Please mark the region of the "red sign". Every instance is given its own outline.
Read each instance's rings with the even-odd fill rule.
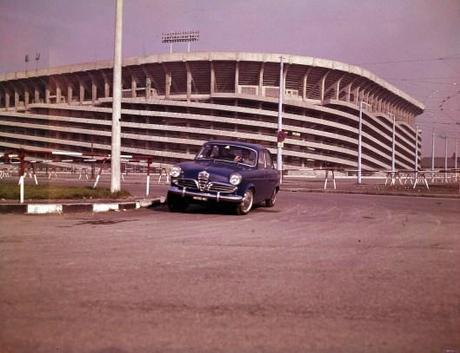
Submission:
[[[280,129],[277,133],[277,142],[281,142],[280,143],[284,142],[285,138],[286,138],[287,134],[285,131],[281,130]]]

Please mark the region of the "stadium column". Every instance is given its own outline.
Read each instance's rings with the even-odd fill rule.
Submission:
[[[29,92],[28,88],[25,88],[24,91],[24,105],[26,110],[28,110],[29,104]]]
[[[215,90],[215,72],[214,63],[212,60],[210,63],[211,74],[210,79],[210,95],[212,96],[214,94]]]
[[[56,103],[60,103],[61,101],[61,89],[58,83],[56,83]]]
[[[137,96],[137,82],[135,77],[133,76],[131,76],[131,96],[132,98],[136,98]]]
[[[235,67],[235,89],[235,95],[239,94],[238,93],[239,85],[239,61],[237,61]]]
[[[308,75],[309,71],[307,70],[304,75],[303,77],[302,86],[302,100],[306,100],[307,95],[307,91]]]
[[[185,63],[186,69],[186,85],[187,101],[190,101],[191,97],[192,89],[192,76],[190,68],[188,64],[189,63]]]
[[[110,84],[106,77],[104,79],[104,97],[106,98],[110,97]]]
[[[37,86],[35,86],[34,89],[34,103],[39,103],[40,101],[40,92]]]
[[[50,90],[49,83],[46,83],[45,90],[45,103],[48,104],[50,103]]]
[[[351,83],[347,85],[346,90],[346,101],[349,102],[351,101],[351,93],[352,83]]]
[[[168,99],[170,98],[171,86],[172,79],[171,77],[171,73],[170,71],[166,71],[165,76],[165,98]]]
[[[10,95],[9,91],[5,90],[5,108],[8,109],[10,105]]]
[[[325,85],[327,77],[330,71],[327,71],[323,76],[321,79],[320,88],[320,98],[321,102],[323,102],[325,97]]]
[[[358,103],[359,101],[359,86],[356,86],[353,92],[353,103],[357,105],[360,103]]]
[[[340,92],[340,85],[342,78],[340,78],[336,83],[335,93],[336,93],[335,99],[338,100],[339,100]]]
[[[84,100],[85,96],[85,88],[82,81],[80,79],[79,82],[79,100],[80,104],[82,104]]]
[[[67,88],[67,103],[70,104],[72,103],[73,95],[73,90],[72,86],[69,81]]]
[[[265,64],[264,61],[261,65],[259,73],[259,77],[258,94],[259,96],[263,96],[263,89],[264,71]]]
[[[17,89],[15,87],[14,92],[14,103],[15,109],[17,112],[19,105],[19,93]]]
[[[94,104],[96,102],[97,98],[97,86],[96,81],[93,77],[91,80],[91,91],[92,103]]]
[[[146,100],[149,100],[151,97],[151,79],[150,77],[146,77],[146,83],[145,94]]]

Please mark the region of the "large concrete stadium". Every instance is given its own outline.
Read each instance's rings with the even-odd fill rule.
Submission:
[[[191,159],[204,141],[211,139],[235,139],[263,144],[276,154],[280,66],[280,54],[210,52],[206,53],[175,53],[132,58],[123,61],[122,82],[122,154],[152,155],[154,163],[171,164],[183,159]],[[415,169],[415,154],[420,152],[420,136],[416,140],[415,117],[423,112],[423,104],[366,70],[359,67],[329,60],[283,54],[285,83],[283,127],[287,133],[283,153],[284,169],[318,168],[357,169],[359,105],[362,100],[367,103],[363,112],[362,139],[362,170],[389,170],[392,164],[393,114],[396,120],[395,143],[395,169]],[[0,151],[25,149],[39,157],[53,150],[90,153],[110,154],[111,145],[112,62],[107,61],[20,72],[0,74]]]

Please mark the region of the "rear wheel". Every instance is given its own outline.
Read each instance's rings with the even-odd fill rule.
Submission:
[[[188,206],[188,202],[185,199],[174,194],[168,194],[167,197],[167,201],[168,209],[172,212],[181,212],[185,211]]]
[[[277,188],[275,188],[272,193],[270,198],[265,200],[265,206],[268,207],[273,207],[275,205],[278,191]]]
[[[245,215],[250,212],[252,208],[254,200],[254,193],[252,189],[248,189],[244,194],[243,198],[241,202],[236,208],[236,213],[239,215]]]

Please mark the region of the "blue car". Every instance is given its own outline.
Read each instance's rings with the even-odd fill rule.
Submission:
[[[268,207],[273,207],[280,187],[280,173],[275,169],[272,157],[269,151],[260,145],[234,141],[216,141],[207,142],[203,145],[193,161],[184,162],[172,167],[170,173],[171,183],[167,196],[167,203],[170,211],[184,211],[190,203],[222,203],[231,204],[238,215],[246,215],[256,204],[263,203]]]

